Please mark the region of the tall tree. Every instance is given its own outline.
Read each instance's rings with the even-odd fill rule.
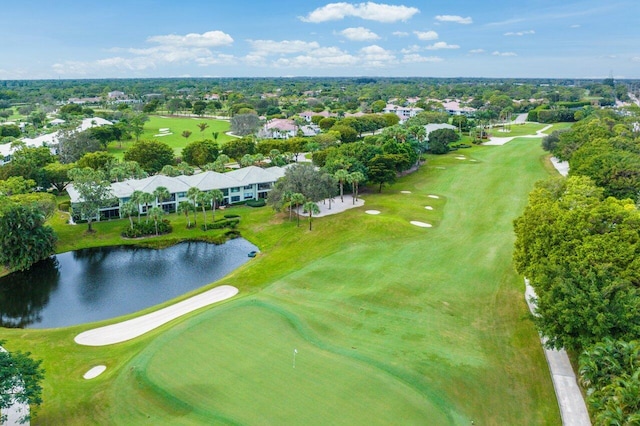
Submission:
[[[156,236],[159,235],[158,228],[158,223],[164,215],[164,211],[160,207],[154,206],[147,212],[148,217],[151,217],[154,222],[155,226],[155,232]]]
[[[349,183],[352,185],[353,199],[352,197],[353,204],[354,202],[354,205],[358,198],[359,191],[359,183],[364,181],[365,177],[363,173],[357,171],[349,174],[347,178]]]
[[[153,140],[152,141],[140,140],[131,145],[128,150],[124,153],[124,159],[128,161],[136,161],[147,173],[152,174],[158,173],[165,165],[174,163],[174,156],[173,149],[167,144]]]
[[[182,160],[193,166],[201,167],[208,163],[214,162],[218,156],[219,150],[217,145],[214,141],[207,139],[203,140],[195,141],[187,144],[182,150]]]
[[[130,222],[130,228],[133,229],[134,225],[132,217],[138,211],[139,213],[138,207],[132,200],[126,202],[121,206],[120,210],[121,214],[127,216]]]
[[[254,134],[258,129],[260,125],[260,120],[256,113],[250,113],[248,114],[239,114],[232,117],[230,121],[231,127],[231,131],[235,134],[239,136],[245,136]]]
[[[184,213],[185,217],[187,221],[187,228],[191,228],[191,222],[189,214],[191,211],[195,212],[195,208],[194,208],[193,204],[187,201],[181,201],[178,206],[178,213]]]
[[[305,202],[303,206],[303,211],[308,214],[309,228],[310,232],[312,229],[312,218],[313,214],[317,214],[316,215],[320,213],[320,209],[318,205],[314,202],[309,200],[310,201]]]
[[[202,191],[198,193],[197,200],[198,202],[201,206],[203,214],[203,225],[205,231],[207,229],[206,220],[206,207],[207,205],[212,203],[213,199],[213,195],[208,191]]]
[[[199,188],[195,187],[190,187],[187,192],[187,197],[192,203],[194,207],[194,211],[196,209],[199,197],[200,192],[201,192]],[[194,226],[197,226],[197,216],[194,212]]]
[[[215,216],[216,206],[224,199],[224,195],[223,192],[218,189],[214,189],[210,191],[210,192],[212,200],[211,199],[212,211],[212,221],[215,221]]]
[[[297,226],[301,225],[300,224],[300,218],[299,207],[304,204],[305,200],[306,202],[306,197],[301,193],[293,193],[291,196],[291,203],[296,206]]]
[[[383,154],[381,155],[377,155],[368,163],[368,177],[370,182],[377,184],[379,184],[379,192],[381,192],[383,184],[394,183],[397,175],[396,168],[396,160],[394,154]]]
[[[153,194],[156,200],[156,206],[161,206],[163,202],[168,200],[171,198],[171,194],[167,188],[163,186],[158,186],[153,192]]]
[[[138,223],[140,223],[141,207],[143,203],[143,195],[142,197],[143,192],[139,190],[134,190],[129,200],[137,206]]]
[[[347,180],[349,175],[348,171],[344,169],[339,169],[334,173],[334,177],[335,177],[339,184],[340,190],[340,194],[341,202],[344,202],[343,194],[344,190],[344,184]]]
[[[154,194],[146,192],[143,192],[139,195],[141,203],[145,206],[146,219],[145,222],[148,223],[149,217],[149,212],[150,208],[149,206],[153,203],[154,203],[156,198]]]
[[[73,131],[75,132],[66,132],[59,138],[58,151],[58,157],[60,162],[64,164],[72,163],[78,161],[81,157],[87,153],[94,152],[101,150],[102,148],[99,141],[89,132],[85,131],[81,132]]]
[[[103,172],[94,170],[90,168],[77,168],[69,171],[69,176],[72,180],[73,187],[79,194],[79,201],[78,206],[81,217],[87,220],[88,228],[88,232],[93,232],[92,225],[93,220],[99,215],[99,209],[114,199],[111,189],[110,183],[105,177]]]
[[[19,351],[15,352],[10,352],[0,349],[0,410],[2,410],[2,415],[0,415],[0,423],[4,424],[7,417],[6,410],[16,404],[24,404],[32,406],[39,406],[42,402],[42,388],[41,383],[44,379],[44,370],[42,369],[40,360],[34,360],[29,352],[24,353]],[[20,420],[26,423],[30,418],[29,413],[25,413]],[[0,345],[5,344],[1,340]]]
[[[46,258],[55,252],[56,235],[51,227],[44,225],[45,215],[34,206],[9,204],[4,206],[0,212],[0,263],[10,271],[19,270],[25,270],[35,263]]]

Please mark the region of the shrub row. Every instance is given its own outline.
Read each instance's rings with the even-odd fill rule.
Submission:
[[[239,222],[239,219],[223,219],[225,220],[220,220],[213,222],[215,223],[210,223],[206,224],[206,228],[205,229],[205,225],[201,225],[201,229],[203,230],[220,229],[225,228],[229,228],[233,229],[236,228]]]
[[[126,238],[137,238],[156,234],[155,221],[145,221],[140,223],[134,222],[133,227],[128,226],[122,231],[121,235]],[[158,223],[158,234],[166,234],[172,232],[172,227],[168,219],[164,219]]]
[[[264,199],[258,199],[256,200],[248,200],[246,203],[247,206],[254,207],[262,207],[266,205],[266,200]]]

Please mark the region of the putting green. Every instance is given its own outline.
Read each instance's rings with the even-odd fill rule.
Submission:
[[[431,401],[398,378],[361,357],[355,347],[339,352],[315,344],[298,319],[282,308],[249,299],[201,315],[161,336],[117,378],[139,388],[136,404],[119,404],[119,411],[112,413],[114,422],[139,423],[151,413],[147,420],[157,424],[176,420],[176,410],[182,423],[274,424],[418,424],[426,418],[438,424],[451,422],[437,400]],[[293,368],[294,350],[298,350]]]

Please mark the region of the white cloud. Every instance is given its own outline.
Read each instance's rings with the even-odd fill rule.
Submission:
[[[377,45],[372,45],[360,49],[359,56],[366,66],[380,67],[396,62],[396,58],[394,54],[390,51],[383,48]]]
[[[483,49],[473,49],[469,51],[469,53],[474,54],[481,54],[487,52]]]
[[[290,58],[280,58],[271,65],[278,67],[289,67],[298,68],[303,67],[326,68],[345,66],[352,66],[361,62],[358,58],[336,47],[330,47],[326,48],[319,48],[308,53],[308,55],[301,55]]]
[[[370,41],[380,39],[380,37],[369,29],[362,27],[357,27],[353,28],[347,28],[339,33],[351,41]]]
[[[427,46],[426,49],[430,50],[451,49],[457,49],[461,47],[458,45],[451,45],[445,42],[437,42],[432,45]]]
[[[404,31],[396,31],[391,34],[398,37],[404,37],[409,36],[409,33]]]
[[[388,23],[390,22],[405,21],[409,19],[414,15],[419,13],[419,9],[402,5],[390,5],[371,2],[352,4],[343,2],[337,3],[330,3],[311,12],[305,17],[300,17],[301,20],[305,22],[317,23],[335,20],[340,20],[346,17],[357,17],[362,19]]]
[[[500,56],[504,57],[517,56],[517,54],[513,52],[503,52],[496,51],[492,52],[493,57],[494,56]]]
[[[522,36],[526,35],[535,34],[535,31],[533,30],[529,30],[525,31],[513,32],[507,32],[503,34],[506,36]]]
[[[573,29],[577,28],[579,28],[582,26],[578,24],[574,24],[569,27]]]
[[[233,43],[233,38],[229,35],[221,31],[216,31],[203,32],[203,34],[192,33],[184,35],[162,35],[152,36],[147,39],[148,42],[159,43],[157,44],[183,47],[213,47],[229,45]]]
[[[281,54],[288,54],[300,52],[305,52],[310,50],[320,48],[319,44],[316,42],[307,42],[299,40],[285,40],[281,41],[267,40],[248,40],[248,42],[254,50],[251,54],[266,56],[266,55]]]
[[[406,54],[418,52],[422,50],[422,47],[414,44],[415,45],[408,46],[407,48],[403,48],[401,51],[401,53]]]
[[[404,63],[414,63],[437,62],[442,62],[443,60],[442,58],[435,56],[430,56],[428,57],[422,56],[418,54],[408,54],[403,56],[403,58],[401,62]]]
[[[460,16],[456,15],[438,15],[434,18],[438,21],[443,22],[451,22],[461,24],[471,24],[473,21],[471,17],[468,17],[464,18]]]
[[[429,41],[438,39],[438,33],[434,31],[428,31],[424,32],[420,31],[414,31],[413,33],[416,35],[418,39],[425,41]]]

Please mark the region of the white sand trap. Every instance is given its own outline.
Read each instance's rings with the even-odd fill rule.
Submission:
[[[429,198],[437,199],[441,198],[439,196],[435,195],[428,195]]]
[[[373,215],[377,215],[381,213],[380,211],[376,210],[366,210],[365,213],[368,214]]]
[[[404,191],[400,191],[401,193],[405,194],[409,194],[412,192],[410,191],[402,190]]]
[[[417,221],[411,221],[410,223],[413,225],[424,228],[428,228],[432,227],[432,225],[428,223]]]
[[[433,207],[431,206],[425,206],[425,209],[429,210],[433,210]]]
[[[444,170],[447,168],[440,166],[436,166],[435,169]]]
[[[476,162],[478,161],[474,159],[472,159],[468,161],[472,162]]]
[[[456,156],[455,159],[462,160],[466,160],[466,157],[462,156]]]
[[[155,134],[154,137],[161,137],[171,135],[174,133],[158,133],[160,134]]]
[[[92,368],[86,372],[83,376],[83,378],[89,380],[99,376],[101,374],[106,370],[106,366],[102,365],[99,365]]]
[[[140,336],[181,316],[214,303],[231,298],[238,293],[238,289],[228,285],[222,285],[214,288],[203,293],[148,314],[118,323],[86,331],[76,336],[74,340],[79,344],[89,346],[103,346],[123,342]]]

